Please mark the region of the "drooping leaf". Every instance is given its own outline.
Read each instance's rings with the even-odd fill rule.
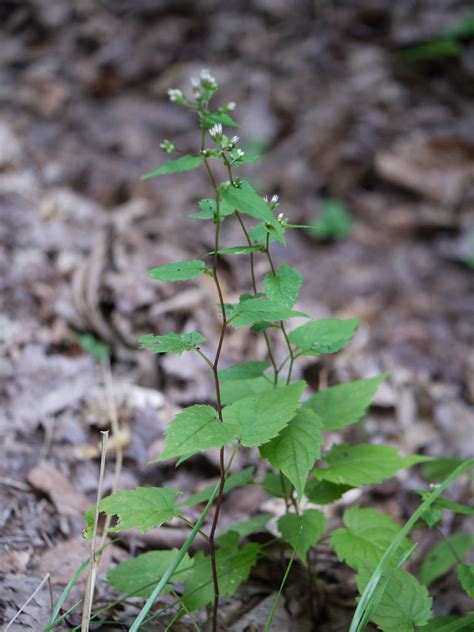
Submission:
[[[222,381],[231,381],[260,377],[264,372],[270,366],[270,362],[266,361],[250,361],[229,367],[218,372],[219,378]]]
[[[303,281],[302,273],[286,264],[282,264],[274,273],[270,273],[265,276],[263,283],[265,291],[269,299],[290,308],[296,303]]]
[[[472,599],[474,599],[474,564],[459,564],[457,568],[457,572],[458,578],[464,590],[468,596]]]
[[[191,455],[197,452],[202,452],[210,448],[220,448],[224,445],[229,445],[232,441],[232,435],[220,420],[215,409],[207,405],[195,405],[185,409],[174,418],[167,430],[164,450],[156,460],[164,460],[183,455]]]
[[[282,471],[294,486],[299,500],[302,497],[307,477],[314,464],[315,460],[319,458],[322,441],[321,432],[322,424],[320,418],[310,409],[300,408],[285,428],[271,441],[260,448],[261,455],[268,460],[275,469]]]
[[[147,173],[141,177],[142,181],[156,176],[190,171],[196,169],[204,163],[204,156],[195,156],[185,155],[175,159],[171,159],[162,164],[160,167]]]
[[[241,538],[244,538],[250,535],[264,531],[268,522],[272,518],[272,514],[264,513],[252,517],[246,520],[234,524],[217,537],[218,542],[230,532],[238,533]]]
[[[376,391],[379,384],[385,379],[387,374],[382,374],[373,378],[350,382],[331,387],[317,393],[308,399],[305,404],[317,413],[323,419],[324,430],[332,430],[342,428],[359,420],[365,413]]]
[[[197,260],[191,260],[193,261],[179,262],[167,264],[152,269],[148,271],[149,278],[166,282],[185,281],[193,278],[205,273],[210,273],[203,261]]]
[[[277,302],[260,297],[250,298],[238,304],[231,316],[229,322],[233,327],[237,328],[251,325],[260,321],[285,321],[292,317],[300,316],[309,317],[305,313],[294,310]]]
[[[315,546],[325,531],[327,520],[325,516],[321,511],[314,509],[307,509],[299,515],[288,513],[279,518],[277,525],[283,539],[295,549],[296,548],[297,554],[304,560],[310,548]]]
[[[293,486],[289,481],[282,473],[278,474],[271,473],[266,475],[262,483],[262,487],[266,493],[273,497],[282,498],[289,498],[293,490]]]
[[[248,467],[227,477],[224,486],[224,492],[226,493],[237,487],[248,485],[253,481],[254,467]],[[214,491],[215,483],[207,487],[183,500],[180,505],[191,506],[208,501]]]
[[[232,596],[236,591],[242,582],[248,579],[251,570],[256,563],[260,547],[257,543],[248,543],[238,549],[239,534],[230,532],[220,540],[221,545],[216,554],[216,562],[220,596]],[[212,602],[214,598],[214,593],[212,581],[211,560],[200,551],[194,557],[194,565],[190,572],[186,574],[182,604],[186,610],[192,611],[202,607]]]
[[[327,319],[322,319],[314,320],[295,329],[289,333],[289,337],[290,343],[297,346],[299,355],[319,355],[327,353],[334,353],[343,349],[354,335],[358,326],[360,319],[355,318],[350,320]]]
[[[415,577],[406,571],[399,569],[392,572],[379,601],[377,601],[381,589],[376,590],[374,601],[377,605],[370,617],[383,632],[413,632],[428,622],[432,615],[431,609],[432,601],[425,586],[419,583]],[[362,592],[370,577],[370,571],[364,571],[357,576],[357,585],[360,592]]]
[[[223,381],[220,386],[222,404],[227,405],[231,404],[243,398],[251,395],[273,390],[273,383],[263,377],[257,377],[257,378]]]
[[[313,475],[320,480],[326,480],[338,484],[344,484],[356,487],[366,484],[372,484],[379,483],[386,479],[391,477],[399,470],[429,459],[430,457],[419,455],[414,455],[402,458],[395,449],[387,446],[363,444],[351,446],[347,444],[334,445],[323,458],[328,464],[327,468],[318,468],[313,471]]]
[[[127,595],[148,598],[151,594],[155,586],[160,580],[170,563],[178,553],[177,549],[150,551],[140,555],[133,559],[127,560],[112,568],[107,574],[107,581],[114,589]],[[186,553],[172,577],[170,582],[163,592],[169,592],[172,588],[172,581],[183,581],[186,571],[191,570],[194,562]]]
[[[178,516],[180,511],[176,498],[181,492],[175,488],[138,487],[133,489],[117,491],[102,500],[100,504],[100,510],[110,515],[117,515],[119,519],[118,525],[109,531],[116,532],[131,528],[137,528],[143,533],[148,530],[156,528]]]
[[[374,509],[368,508],[352,507],[344,512],[343,520],[345,527],[335,530],[331,536],[331,543],[334,548],[339,559],[357,571],[367,568],[373,569],[378,563],[386,550],[402,528],[388,515]],[[400,554],[410,549],[411,543],[405,538],[399,550]]]
[[[456,533],[448,536],[431,549],[424,559],[420,571],[420,578],[423,583],[428,586],[434,581],[448,572],[458,561],[463,559],[474,543],[474,537],[465,533]]]
[[[246,447],[257,447],[267,442],[278,434],[288,423],[294,415],[300,398],[306,384],[302,381],[287,386],[276,388],[270,391],[243,398],[228,406],[223,409],[224,424],[230,429],[234,436]]]
[[[162,336],[146,335],[139,338],[141,348],[149,350],[158,353],[167,353],[180,354],[186,351],[194,350],[207,339],[198,332],[191,332],[183,334],[171,333]]]
[[[222,199],[242,213],[250,216],[265,222],[272,227],[279,241],[285,245],[284,231],[281,225],[274,216],[268,205],[261,196],[260,197],[247,181],[242,181],[238,186],[231,185],[219,188],[219,193]]]
[[[319,480],[312,478],[306,483],[305,494],[312,503],[321,505],[330,504],[342,497],[344,493],[354,488],[352,486],[335,484],[324,480]]]
[[[199,203],[200,211],[192,214],[191,217],[195,219],[206,220],[216,220],[217,210],[216,200],[212,199],[202,199]],[[219,215],[221,222],[226,217],[234,213],[235,209],[227,204],[224,200],[220,200],[219,209]]]

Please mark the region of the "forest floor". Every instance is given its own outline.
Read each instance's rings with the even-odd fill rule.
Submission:
[[[466,20],[471,3],[426,1],[299,2],[297,9],[283,0],[261,0],[232,2],[177,0],[57,0],[7,0],[0,8],[0,261],[3,307],[0,315],[1,437],[4,455],[0,464],[0,619],[9,620],[48,572],[55,597],[89,553],[81,534],[84,511],[93,504],[97,490],[99,430],[109,426],[109,414],[100,365],[79,346],[78,335],[89,332],[112,347],[113,386],[122,434],[114,440],[125,449],[119,487],[167,483],[191,492],[217,477],[217,457],[195,457],[181,467],[146,463],[159,452],[167,422],[181,406],[212,400],[212,382],[200,358],[157,357],[136,347],[139,334],[197,330],[214,341],[219,324],[213,311],[214,293],[206,279],[184,284],[179,291],[147,280],[146,270],[166,262],[198,258],[213,248],[207,227],[189,219],[200,198],[210,195],[204,178],[198,173],[142,182],[139,176],[163,162],[159,141],[168,137],[186,151],[198,145],[193,119],[166,99],[167,88],[187,88],[189,77],[207,66],[221,83],[220,102],[236,101],[241,139],[258,147],[263,160],[245,171],[260,192],[281,195],[281,210],[295,223],[308,223],[321,214],[323,199],[336,198],[350,210],[354,228],[349,238],[322,242],[302,233],[290,235],[287,252],[275,247],[275,257],[301,269],[305,282],[300,307],[315,316],[362,317],[361,329],[348,349],[334,357],[307,360],[299,369],[312,388],[390,372],[365,421],[341,435],[345,438],[389,443],[408,453],[463,457],[472,455],[474,416],[474,40],[466,38],[454,56],[403,54]],[[323,546],[318,557],[318,580],[324,589],[318,632],[346,632],[354,607],[354,579]],[[237,598],[226,604],[229,630],[256,630],[270,604],[282,570],[264,562]],[[417,496],[409,490],[424,483],[416,470],[365,492],[362,499],[405,521],[417,505]],[[186,528],[172,527],[144,536],[134,534],[107,549],[105,564],[126,559],[136,551],[183,543]],[[301,572],[294,570],[274,630],[311,630],[301,595]],[[224,507],[223,526],[264,509],[279,512],[279,503],[253,488],[235,491]],[[462,614],[468,608],[454,576],[448,575],[435,584],[437,614]],[[51,613],[47,584],[10,630],[40,630]],[[223,365],[266,355],[258,342],[239,330],[229,336]],[[226,296],[231,298],[249,287],[248,271],[237,256],[222,261]],[[131,621],[140,604],[133,599],[107,613],[108,620]],[[100,575],[95,604],[98,609],[115,596]],[[227,223],[223,245],[239,243],[237,228]],[[330,520],[339,521],[344,499],[329,511]],[[113,474],[110,462],[103,492],[111,490]],[[237,468],[256,461],[254,453],[241,457]],[[85,585],[79,581],[70,598],[79,600]],[[72,613],[65,630],[79,624],[80,614]],[[419,559],[435,540],[420,543]],[[267,271],[263,257],[256,267],[260,275]]]

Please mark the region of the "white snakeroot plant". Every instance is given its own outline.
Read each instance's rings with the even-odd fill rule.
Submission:
[[[356,332],[360,319],[316,318],[294,308],[304,279],[298,270],[284,263],[276,265],[270,248],[275,241],[284,246],[287,231],[296,228],[282,213],[274,215],[280,197],[262,198],[246,180],[239,177],[233,170],[254,159],[237,147],[239,136],[227,137],[223,128],[238,126],[229,113],[236,107],[233,102],[212,110],[209,103],[219,87],[208,70],[192,81],[194,98],[188,98],[179,90],[168,90],[169,98],[197,115],[200,142],[193,153],[174,157],[146,175],[144,179],[202,168],[210,186],[211,196],[200,201],[193,220],[208,222],[214,244],[210,257],[161,265],[148,272],[149,277],[163,284],[184,281],[207,274],[214,283],[220,328],[211,357],[202,349],[206,339],[200,332],[151,334],[140,337],[141,348],[157,354],[196,353],[209,368],[215,391],[215,403],[197,403],[183,410],[169,423],[162,452],[155,460],[183,462],[193,455],[215,448],[219,450],[219,483],[183,499],[176,487],[141,487],[116,492],[101,501],[100,510],[119,519],[111,532],[137,527],[142,533],[178,519],[193,529],[192,535],[206,540],[202,550],[190,557],[188,541],[182,550],[150,551],[110,569],[108,580],[117,591],[149,600],[131,630],[137,630],[157,596],[165,590],[177,594],[180,616],[210,605],[213,632],[217,631],[220,597],[233,595],[262,555],[273,555],[278,548],[289,547],[294,558],[309,569],[308,601],[314,597],[313,564],[317,565],[317,554],[307,557],[323,536],[328,537],[338,557],[355,571],[360,592],[371,582],[371,575],[401,528],[390,516],[374,509],[355,506],[344,511],[343,526],[329,534],[324,506],[341,498],[346,492],[360,486],[380,483],[401,469],[430,459],[424,455],[401,456],[396,449],[380,445],[336,443],[324,450],[326,433],[357,423],[364,415],[386,374],[333,386],[309,395],[304,380],[293,381],[294,363],[301,357],[336,353],[344,349]],[[379,590],[370,618],[385,632],[411,632],[427,624],[431,616],[431,600],[426,586],[440,571],[425,567],[421,581],[400,567],[413,548],[408,538],[404,536],[387,570],[383,594]],[[245,539],[253,533],[265,530],[271,515],[260,514],[221,532],[219,522],[224,494],[236,487],[260,483],[268,494],[281,498],[286,511],[276,523],[281,539],[271,548]],[[251,336],[262,336],[267,356],[224,368],[226,337],[241,327],[249,327]],[[229,256],[247,256],[249,289],[235,304],[226,301],[220,275],[220,259]],[[253,466],[236,472],[232,468],[237,451],[255,447],[267,465],[267,476],[257,482]],[[239,225],[244,243],[231,247],[221,247],[221,230],[232,221]],[[188,508],[209,503],[196,525],[192,522]],[[259,256],[267,260],[268,272],[258,280],[254,261]],[[460,580],[467,586],[473,568],[462,564]],[[227,176],[225,183],[218,180],[213,165],[221,164]],[[168,153],[175,151],[172,141],[164,140],[161,148]],[[461,555],[467,548],[466,538],[454,544]],[[296,328],[289,325],[294,316],[307,321]],[[202,522],[212,505],[210,524]],[[209,136],[214,146],[205,145]]]

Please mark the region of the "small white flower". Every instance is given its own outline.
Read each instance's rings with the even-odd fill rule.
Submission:
[[[204,81],[211,83],[216,83],[216,82],[215,78],[211,75],[208,69],[202,69],[200,75],[201,80]]]
[[[263,198],[266,203],[268,203],[268,195],[264,195]]]
[[[235,109],[236,105],[236,103],[232,101],[227,104],[227,110],[232,111]]]
[[[222,136],[223,128],[222,129],[222,124],[219,123],[215,123],[209,130],[210,135],[214,140],[214,138]]]
[[[239,149],[236,150],[236,154],[238,158],[239,158],[243,157],[245,152],[239,148]]]
[[[193,88],[197,88],[200,86],[200,82],[199,78],[195,77],[191,77],[190,81],[193,87]]]
[[[178,100],[183,98],[183,94],[181,90],[177,89],[169,89],[168,91],[168,95],[171,101],[174,102]]]
[[[239,141],[239,136],[236,135],[231,138],[230,142],[232,145],[236,145]]]
[[[273,195],[271,199],[271,203],[276,205],[278,203],[279,199],[279,195],[275,194],[276,195]]]

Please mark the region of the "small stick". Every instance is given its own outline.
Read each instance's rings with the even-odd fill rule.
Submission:
[[[96,554],[96,547],[97,533],[99,514],[99,507],[102,496],[108,438],[109,431],[101,431],[102,437],[102,443],[100,469],[98,489],[97,493],[96,508],[93,533],[91,545],[89,572],[86,587],[83,607],[81,627],[81,632],[89,632],[90,616],[91,616],[93,599],[94,592],[99,560]]]
[[[31,602],[41,589],[45,583],[50,579],[50,573],[47,573],[40,583],[24,604],[20,608],[17,612],[5,627],[5,632],[7,632],[14,622],[25,609],[30,602]]]

